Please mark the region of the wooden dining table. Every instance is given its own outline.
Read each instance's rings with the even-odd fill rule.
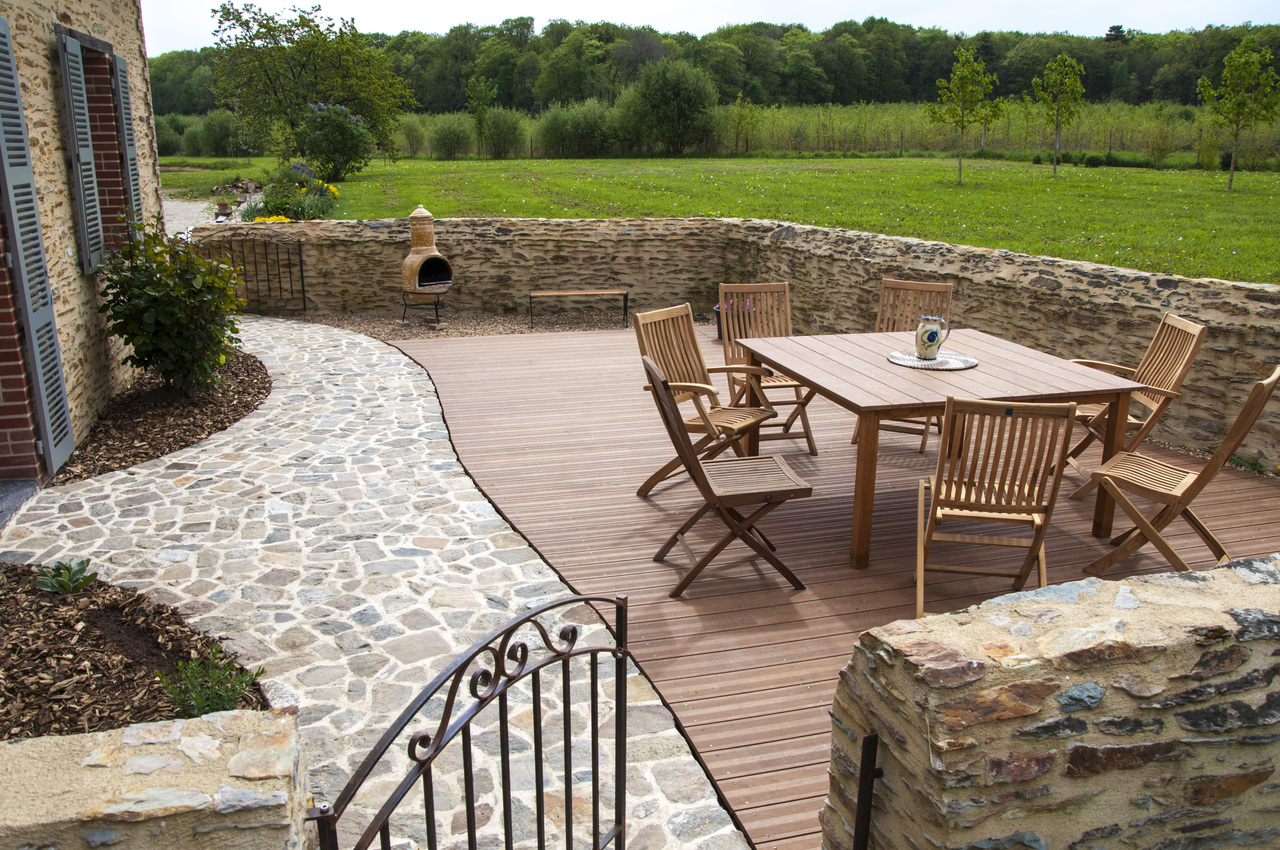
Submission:
[[[858,417],[850,562],[855,569],[868,567],[881,420],[943,415],[947,396],[1018,402],[1052,402],[1103,403],[1111,406],[1102,447],[1104,460],[1122,449],[1131,393],[1144,385],[1128,379],[1082,365],[973,329],[956,329],[947,340],[943,349],[976,358],[976,367],[954,371],[927,370],[898,365],[887,359],[890,352],[914,349],[913,332],[794,336],[738,340],[754,363],[787,374]],[[1099,488],[1091,532],[1100,538],[1111,534],[1115,500]],[[758,453],[758,441],[750,439],[746,450]],[[760,404],[759,399],[748,399],[747,405]]]

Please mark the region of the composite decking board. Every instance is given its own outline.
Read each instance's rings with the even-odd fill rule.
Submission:
[[[912,615],[917,481],[935,471],[937,434],[924,455],[915,451],[919,438],[886,432],[881,434],[870,568],[853,571],[847,561],[857,447],[850,444],[857,417],[819,396],[808,408],[820,455],[808,456],[799,442],[765,442],[762,452],[779,454],[814,487],[814,497],[790,502],[761,523],[783,559],[808,586],[797,592],[739,543],[732,544],[677,601],[665,595],[689,566],[679,547],[661,564],[651,560],[654,551],[700,502],[690,482],[677,478],[659,485],[646,500],[634,496],[640,482],[674,454],[644,384],[633,330],[408,341],[395,344],[429,370],[459,459],[485,494],[575,590],[603,595],[629,594],[631,647],[641,666],[671,706],[756,847],[809,848],[820,844],[818,817],[826,791],[829,736],[821,730],[839,677],[861,630]],[[1280,549],[1280,484],[1228,468],[1196,501],[1196,510],[1235,556],[1262,555]],[[1106,541],[1091,537],[1093,501],[1065,499],[1086,478],[1068,471],[1048,539],[1049,575],[1054,584],[1086,577],[1079,569],[1109,550]],[[950,576],[930,582],[926,597],[932,611],[971,604],[1010,589],[1005,579]],[[1211,566],[1209,554],[1185,522],[1174,521],[1168,539],[1197,569]],[[1115,578],[1165,571],[1169,567],[1150,545],[1105,576]],[[689,539],[698,552],[721,536],[719,521],[706,516]],[[954,558],[1014,562],[1017,554],[975,548]],[[709,366],[723,362],[719,346],[705,327],[699,330]],[[1150,445],[1145,450],[1174,464],[1195,468],[1200,462]],[[893,380],[888,362],[859,366],[866,374]],[[1087,467],[1098,464],[1096,447],[1084,456]],[[1128,527],[1122,512],[1116,512],[1116,532]]]

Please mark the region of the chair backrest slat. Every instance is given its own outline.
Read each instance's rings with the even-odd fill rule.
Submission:
[[[1177,393],[1190,369],[1207,332],[1208,328],[1170,313],[1165,313],[1147,351],[1135,370],[1134,380],[1145,385]],[[1164,397],[1137,391],[1133,397],[1152,410],[1161,404]]]
[[[698,343],[690,304],[686,304],[633,315],[633,322],[641,355],[652,358],[669,381],[677,383],[695,383],[708,385],[712,383]]]
[[[882,282],[878,315],[875,332],[915,331],[922,315],[937,316],[950,321],[953,286],[952,282],[924,282],[908,281],[885,278]]]
[[[748,364],[751,358],[737,341],[745,339],[792,336],[792,325],[788,282],[771,283],[733,284],[721,283],[719,293],[719,306],[723,346],[727,365]]]
[[[942,507],[997,513],[1048,513],[1057,494],[1070,438],[1075,411],[1075,404],[1022,404],[949,398],[944,416],[944,438],[935,481],[935,497]]]

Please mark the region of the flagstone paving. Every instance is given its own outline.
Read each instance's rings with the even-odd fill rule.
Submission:
[[[454,454],[433,385],[425,372],[397,350],[370,338],[317,324],[245,316],[240,330],[245,349],[261,360],[272,375],[273,391],[261,407],[239,423],[199,444],[137,467],[42,491],[23,506],[0,536],[0,560],[41,563],[86,556],[111,583],[138,588],[152,599],[178,607],[197,628],[218,636],[245,666],[266,668],[264,690],[273,707],[297,703],[311,785],[317,801],[332,801],[364,754],[412,697],[472,642],[527,608],[570,591],[476,488]],[[746,847],[660,700],[641,676],[632,679],[633,755],[628,784],[629,847]]]

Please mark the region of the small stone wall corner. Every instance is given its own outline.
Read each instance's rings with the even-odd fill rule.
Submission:
[[[6,766],[0,779],[0,847],[75,848],[117,846],[140,850],[216,848],[231,850],[299,850],[315,846],[315,829],[303,824],[308,801],[295,706],[265,712],[227,711],[192,719],[137,724],[107,732],[0,742],[0,761]]]
[[[1211,571],[1149,575],[1108,582],[1093,579],[1008,595],[953,614],[899,621],[865,632],[839,680],[833,706],[829,795],[821,815],[826,850],[851,849],[862,738],[872,732],[879,736],[878,765],[885,771],[874,787],[871,842],[876,849],[1021,850],[1131,848],[1194,850],[1233,846],[1280,847],[1280,555],[1268,559],[1236,561]]]

